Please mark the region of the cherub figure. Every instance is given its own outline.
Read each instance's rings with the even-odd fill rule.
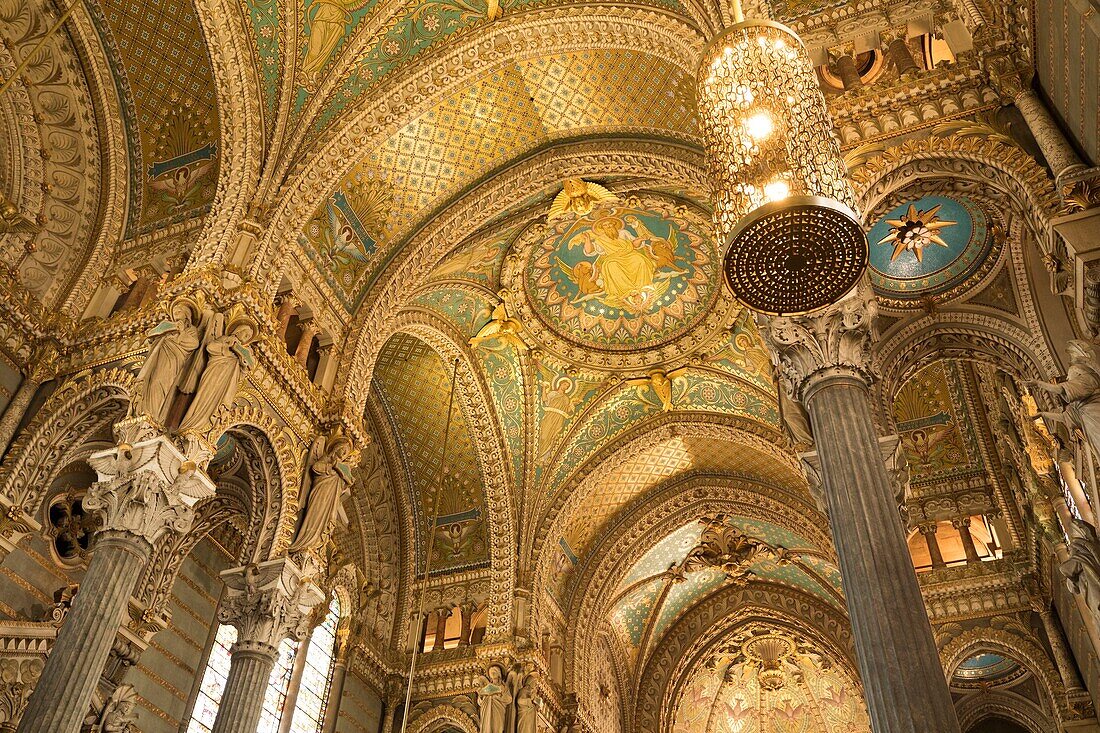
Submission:
[[[557,195],[552,203],[547,215],[548,221],[572,213],[578,216],[585,216],[592,212],[596,205],[603,201],[613,200],[618,198],[603,186],[574,178],[564,180],[562,191]]]
[[[645,377],[627,380],[627,384],[633,385],[639,399],[648,404],[654,404],[648,397],[649,390],[656,395],[659,405],[663,411],[667,412],[672,410],[674,406],[673,389],[673,381],[681,376],[686,372],[688,368],[684,367],[667,373],[661,370],[653,370]]]
[[[489,322],[482,327],[468,342],[471,347],[477,346],[489,341],[500,341],[511,345],[519,351],[527,352],[528,348],[521,336],[524,327],[522,323],[511,314],[509,301],[511,294],[505,289],[499,292],[500,301],[493,309]]]

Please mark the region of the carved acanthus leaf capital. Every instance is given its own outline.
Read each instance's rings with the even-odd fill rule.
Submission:
[[[805,315],[761,317],[760,324],[762,334],[778,356],[781,375],[791,383],[794,395],[801,401],[805,401],[809,387],[827,377],[841,375],[854,377],[868,383],[872,380],[870,368],[873,324],[877,311],[877,303],[868,289],[860,288],[844,300],[832,306]]]
[[[132,445],[123,443],[111,449],[92,454],[87,461],[97,472],[99,480],[90,487],[83,503],[84,509],[98,512],[102,518],[102,529],[126,532],[143,538],[153,545],[168,531],[183,533],[189,530],[194,518],[193,505],[200,500],[214,495],[215,487],[211,479],[162,435]]]
[[[313,609],[324,601],[325,595],[311,579],[304,577],[302,570],[289,559],[283,558],[223,571],[220,576],[228,588],[218,614],[221,622],[234,626],[239,631],[235,648],[274,654],[281,642],[287,638],[303,639],[309,633]]]

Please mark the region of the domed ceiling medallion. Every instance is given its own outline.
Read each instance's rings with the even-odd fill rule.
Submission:
[[[506,263],[504,280],[515,294],[521,320],[541,346],[567,361],[604,369],[639,369],[684,359],[720,331],[734,302],[719,287],[720,261],[709,230],[709,216],[700,209],[664,194],[646,191],[627,197],[605,197],[580,210],[554,209],[546,224],[529,228],[516,243],[517,255]]]
[[[961,197],[928,196],[903,202],[877,221],[869,230],[870,254],[870,280],[877,293],[893,305],[912,306],[915,301],[971,287],[987,273],[997,260],[993,249],[996,244],[987,216],[976,203]]]

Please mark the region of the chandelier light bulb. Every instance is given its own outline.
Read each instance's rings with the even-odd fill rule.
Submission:
[[[759,143],[771,135],[774,129],[774,124],[770,115],[766,112],[761,111],[749,117],[745,121],[745,129],[750,138],[755,142]]]

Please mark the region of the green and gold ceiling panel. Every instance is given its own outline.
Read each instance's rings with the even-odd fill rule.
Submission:
[[[451,287],[434,287],[413,297],[412,305],[430,310],[452,323],[468,339],[477,333],[480,327],[485,323],[492,311],[492,305],[486,295],[465,288]]]
[[[517,231],[515,226],[503,231],[494,233],[472,241],[463,243],[450,253],[437,265],[428,278],[428,282],[452,280],[466,280],[495,291],[499,289],[499,281],[500,268],[508,247]]]
[[[423,568],[430,530],[435,516],[435,537],[431,563],[433,573],[485,566],[489,561],[488,518],[482,478],[473,437],[465,415],[457,399],[448,432],[447,417],[452,375],[437,353],[422,341],[406,334],[397,334],[388,341],[380,354],[375,368],[373,385],[391,422],[405,460],[411,490],[417,530],[417,560]],[[439,479],[446,444],[445,475],[441,485]]]
[[[498,342],[486,342],[473,349],[493,396],[495,413],[503,431],[511,461],[511,468],[514,485],[520,485],[524,477],[525,437],[525,420],[526,416],[522,367],[513,346]]]
[[[188,218],[210,205],[216,190],[219,161],[219,115],[210,57],[192,0],[109,0],[101,6],[123,68],[113,68],[116,75],[124,80],[134,104],[141,165],[136,165],[138,150],[130,151],[141,194],[131,209],[141,208],[140,219],[129,221],[128,234]]]
[[[245,0],[244,4],[252,29],[252,38],[257,61],[262,93],[265,129],[265,139],[270,140],[273,136],[273,130],[276,123],[279,94],[279,84],[282,74],[282,55],[283,31],[280,25],[280,8],[278,0]]]
[[[960,363],[943,361],[925,367],[908,380],[899,392],[894,403],[894,416],[914,481],[932,481],[984,472],[984,467],[964,386]]]
[[[643,639],[647,627],[652,626],[651,636],[656,640],[691,607],[729,581],[719,568],[700,568],[673,577],[668,570],[679,567],[700,541],[703,529],[702,522],[693,521],[666,536],[641,557],[619,583],[617,592],[622,593],[610,613],[610,621],[627,647],[636,649]],[[819,573],[816,567],[802,568],[802,558],[782,566],[771,559],[762,559],[751,566],[750,583],[754,578],[793,587],[816,596],[842,611],[839,585],[827,589],[820,578],[835,577],[839,580],[839,572],[830,564],[817,560],[826,572]],[[747,517],[727,517],[726,522],[750,537],[761,541],[774,548],[780,547],[795,551],[812,547],[805,539],[774,523]]]
[[[616,437],[646,418],[666,411],[660,395],[649,378],[626,379],[623,387],[587,415],[574,431],[560,452],[551,478],[547,485],[547,494],[551,495],[590,456]],[[671,375],[671,389],[669,410],[716,413],[746,418],[765,425],[777,426],[778,414],[774,398],[742,381],[720,376],[712,372],[690,368]]]
[[[502,11],[511,15],[527,7],[569,4],[552,0],[427,0],[411,4],[405,12],[398,15],[366,52],[352,64],[345,78],[314,122],[313,135],[320,133],[345,111],[367,95],[384,77],[409,63],[425,50],[463,31],[473,32],[483,27]],[[657,0],[656,5],[682,11],[680,4],[674,0]],[[347,25],[349,32],[354,25],[350,20]]]
[[[695,134],[692,97],[694,81],[669,62],[637,51],[579,52],[512,62],[500,67],[432,107],[377,146],[358,162],[312,217],[303,234],[305,250],[332,285],[340,290],[346,307],[353,310],[375,278],[396,252],[396,246],[417,222],[470,183],[539,146],[559,138],[594,130],[649,129],[681,137]],[[672,91],[655,95],[652,78],[666,79]]]

